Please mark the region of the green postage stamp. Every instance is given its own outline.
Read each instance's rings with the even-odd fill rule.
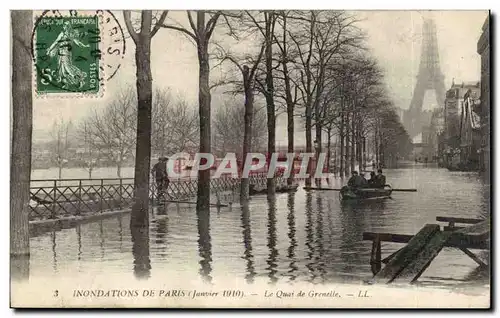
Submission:
[[[96,15],[87,17],[43,17],[39,20],[36,31],[36,85],[38,93],[61,93],[65,92],[98,93],[100,86],[99,50],[100,35],[98,17]]]
[[[118,69],[125,50],[125,43],[123,32],[116,19],[110,12],[101,10],[95,11],[80,11],[70,10],[66,12],[47,10],[37,17],[34,25],[33,36],[33,54],[35,70],[36,95],[75,96],[102,96],[104,89],[104,82],[110,79]]]

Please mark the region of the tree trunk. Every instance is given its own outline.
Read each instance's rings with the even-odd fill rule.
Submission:
[[[199,149],[200,153],[211,153],[211,97],[209,85],[209,80],[210,70],[209,65],[208,42],[202,41],[198,45],[199,73],[199,109],[200,131],[200,144]],[[210,169],[206,169],[198,172],[197,207],[198,211],[209,211],[210,195]],[[198,24],[204,23],[204,13],[201,13],[203,19],[198,12]]]
[[[321,119],[319,113],[319,102],[316,102],[315,109],[315,115],[316,125],[315,129],[316,137],[316,144],[317,146],[315,150],[315,170],[318,170],[319,156],[322,151],[322,130]],[[322,181],[320,178],[316,178],[318,179],[315,179],[317,185],[320,186]]]
[[[271,12],[267,14],[265,44],[265,53],[266,75],[265,79],[266,87],[267,122],[268,134],[268,161],[276,151],[275,146],[275,139],[276,121],[274,99],[273,70],[272,64],[273,60],[273,54],[272,50],[274,27],[274,13]],[[275,192],[276,184],[274,174],[272,177],[267,179],[267,191],[268,195],[273,195]]]
[[[287,139],[288,143],[287,152],[290,153],[295,153],[294,148],[294,112],[295,102],[292,97],[290,79],[288,68],[287,39],[287,22],[286,15],[282,15],[283,28],[283,40],[282,53],[283,60],[282,64],[284,81],[285,87],[285,93],[287,112]],[[295,157],[294,155],[291,165],[290,169],[291,169],[289,178],[287,180],[287,185],[292,185],[294,177],[294,165]]]
[[[117,177],[120,178],[121,178],[121,162],[117,163]]]
[[[243,171],[244,167],[248,164],[251,162],[246,162],[248,152],[251,152],[251,143],[253,135],[252,131],[254,106],[253,105],[254,98],[253,85],[253,80],[250,76],[249,70],[247,66],[243,66],[243,79],[245,91],[245,102],[244,125],[244,137],[242,153],[242,161],[243,165],[240,170]],[[240,201],[244,201],[248,200],[249,194],[249,178],[241,178]]]
[[[378,124],[375,129],[374,139],[375,153],[375,164],[377,168],[379,164],[379,150],[378,133]]]
[[[340,131],[339,136],[340,134],[340,155],[339,162],[340,160],[339,169],[339,174],[341,178],[344,177],[345,169],[344,163],[345,157],[344,159],[345,141],[344,127],[345,125],[345,115],[341,113],[341,118]]]
[[[287,135],[288,145],[287,152],[290,153],[295,153],[294,148],[294,107],[293,102],[292,104],[287,106]],[[295,156],[294,156],[290,167],[291,171],[290,176],[287,180],[287,185],[292,185],[294,176],[294,166]]]
[[[143,227],[149,225],[149,188],[151,140],[151,121],[152,99],[152,77],[150,63],[150,54],[151,38],[147,29],[148,33],[142,32],[138,34],[138,40],[136,44],[136,52],[135,56],[136,66],[138,109],[137,114],[137,127],[136,148],[134,181],[134,204],[132,208],[131,219],[131,227]],[[119,164],[117,173],[120,174],[121,168]],[[143,19],[145,19],[145,14],[143,13]]]
[[[355,122],[355,115],[353,112],[351,120],[351,131],[350,129],[351,137],[351,141],[350,145],[351,149],[350,148],[351,153],[350,160],[350,167],[351,171],[357,170],[355,168],[355,161],[356,157],[355,146],[356,142],[355,141],[355,135],[356,131]]]
[[[363,158],[362,156],[363,162],[363,166],[366,171],[367,156],[366,151],[366,137],[362,137],[363,142],[362,144],[362,148]]]
[[[28,10],[11,11],[12,34],[13,38],[12,43],[12,129],[10,181],[10,247],[12,278],[24,279],[29,277],[29,262],[14,263],[16,258],[27,260],[30,253],[29,244],[29,217],[31,158],[32,132],[32,61],[29,49],[31,45],[31,36],[33,29],[33,20],[32,11]]]
[[[89,167],[88,173],[89,179],[92,179],[92,170],[94,169],[90,168]]]
[[[345,176],[348,176],[350,171],[349,172],[350,152],[350,144],[349,146],[350,138],[350,118],[349,114],[346,114],[346,124],[345,122],[346,127],[345,140],[346,138],[345,145]]]
[[[310,103],[307,103],[310,105],[306,105],[306,118],[305,122],[306,138],[306,153],[312,153],[312,112]],[[311,172],[312,168],[311,159],[310,159],[307,166],[307,173],[310,175],[305,181],[306,186],[310,187],[311,185],[311,179],[312,177]]]
[[[360,123],[358,123],[357,128],[356,140],[357,148],[357,159],[359,167],[359,170],[363,170],[362,153],[362,140],[360,130]]]
[[[328,128],[327,135],[327,172],[330,173],[330,169],[331,153],[331,133],[332,129],[330,128]]]
[[[62,177],[62,166],[59,166],[58,169],[58,179],[61,179]]]

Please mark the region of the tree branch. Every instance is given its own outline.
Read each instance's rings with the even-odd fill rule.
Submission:
[[[129,10],[124,10],[123,13],[124,18],[126,26],[127,29],[129,33],[135,44],[138,42],[138,35],[135,31],[132,25],[131,18],[131,14]]]
[[[164,22],[166,18],[169,11],[168,10],[164,10],[161,15],[160,17],[153,28],[151,32],[151,38],[157,33],[161,26]]]

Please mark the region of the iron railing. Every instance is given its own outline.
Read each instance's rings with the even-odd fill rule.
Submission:
[[[30,207],[30,220],[41,219],[53,219],[63,216],[74,215],[78,216],[83,214],[130,208],[134,197],[134,178],[102,178],[100,179],[61,179],[31,180],[30,191],[31,196]],[[197,180],[192,178],[171,179],[169,185],[164,192],[164,199],[171,200],[186,200],[197,195]],[[240,186],[240,178],[223,177],[221,178],[214,178],[210,180],[211,192],[218,197],[220,193],[230,191],[235,192]],[[250,184],[258,185],[265,185],[267,176],[264,172],[250,175]],[[154,206],[159,200],[156,182],[151,179],[149,195],[150,201]],[[277,176],[277,184],[287,182],[281,176]]]

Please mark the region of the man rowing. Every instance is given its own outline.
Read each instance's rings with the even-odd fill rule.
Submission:
[[[383,174],[382,169],[378,169],[376,178],[375,179],[375,187],[380,188],[384,188],[386,184],[386,178]]]
[[[352,171],[352,175],[350,179],[348,181],[348,186],[353,189],[361,188],[366,187],[367,183],[366,179],[365,179],[359,175],[357,171]]]

